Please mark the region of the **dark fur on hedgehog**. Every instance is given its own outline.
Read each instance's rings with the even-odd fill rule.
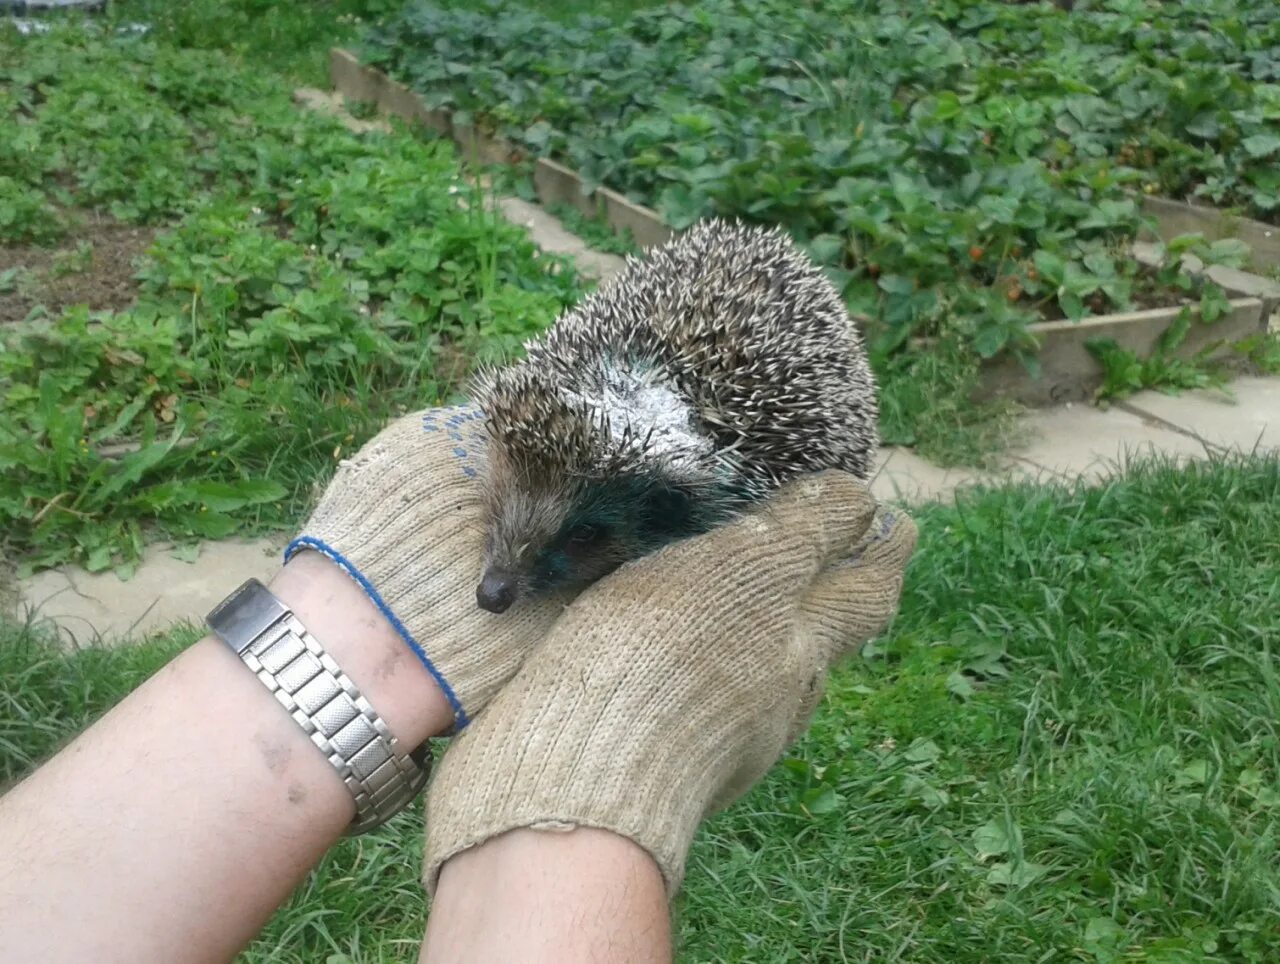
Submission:
[[[481,607],[501,613],[522,597],[562,588],[581,588],[624,563],[678,539],[709,531],[800,473],[838,467],[866,480],[876,454],[877,391],[859,334],[831,281],[780,230],[709,219],[627,265],[527,347],[527,358],[509,367],[480,374],[473,393],[485,415],[488,433],[484,572],[476,594]]]

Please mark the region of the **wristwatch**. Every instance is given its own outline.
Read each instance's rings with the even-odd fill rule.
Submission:
[[[346,834],[360,834],[376,828],[408,804],[424,787],[431,769],[427,742],[409,754],[352,682],[291,611],[256,579],[249,579],[207,615],[206,623],[264,684],[334,766],[354,797],[357,813]]]

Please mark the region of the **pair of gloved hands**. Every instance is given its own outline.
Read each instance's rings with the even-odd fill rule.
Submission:
[[[559,596],[525,603],[499,617],[478,608],[475,595],[483,539],[480,483],[485,443],[482,415],[470,408],[452,408],[409,415],[392,424],[340,467],[291,552],[315,548],[346,567],[424,659],[452,705],[459,728],[428,790],[424,883],[431,893],[446,859],[505,831],[523,827],[579,825],[607,829],[631,839],[653,855],[672,895],[681,882],[687,852],[700,820],[744,794],[807,726],[832,663],[878,634],[896,612],[904,569],[917,541],[914,524],[902,513],[878,508],[865,487],[844,473],[828,472],[791,483],[766,505],[731,525],[629,564],[571,600]]]

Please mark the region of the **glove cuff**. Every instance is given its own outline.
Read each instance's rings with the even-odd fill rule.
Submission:
[[[309,550],[319,552],[337,565],[357,583],[428,671],[449,703],[454,715],[454,729],[459,730],[468,725],[470,721],[461,701],[451,685],[410,630],[389,605],[363,572],[342,554],[319,538],[305,535],[294,539],[284,550],[284,559],[286,563],[300,551]]]
[[[698,782],[697,773],[663,774],[663,781],[639,781],[630,766],[620,766],[614,774],[597,764],[577,774],[555,774],[554,761],[573,760],[572,752],[564,746],[534,758],[543,749],[536,733],[505,731],[481,735],[477,730],[483,716],[453,741],[445,755],[451,769],[437,773],[427,800],[427,831],[422,880],[429,896],[434,896],[442,866],[451,858],[508,831],[525,828],[560,832],[581,827],[601,829],[626,837],[647,851],[660,869],[668,895],[674,895],[682,883],[687,852],[704,813],[707,794],[688,786],[690,778]],[[516,759],[528,755],[523,765]]]

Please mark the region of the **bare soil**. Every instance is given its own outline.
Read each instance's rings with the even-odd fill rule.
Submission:
[[[57,247],[0,245],[0,277],[11,269],[18,269],[16,277],[0,289],[0,325],[21,322],[40,305],[52,316],[74,306],[85,305],[92,311],[119,310],[132,305],[137,291],[136,273],[138,260],[157,233],[157,228],[124,224],[106,217],[89,214],[78,228]]]

